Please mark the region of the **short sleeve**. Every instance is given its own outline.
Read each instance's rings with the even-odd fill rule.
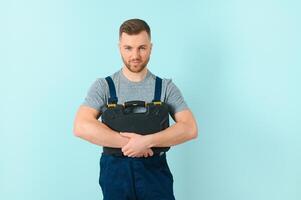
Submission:
[[[103,79],[99,78],[97,79],[96,79],[90,87],[84,100],[82,104],[83,105],[93,108],[99,111],[103,110],[102,109],[106,104],[106,95],[107,85],[105,84]]]
[[[170,112],[170,115],[174,118],[175,113],[188,109],[188,107],[181,92],[177,86],[173,83],[171,79],[169,79],[167,80],[166,89],[166,97],[165,102],[168,104]]]

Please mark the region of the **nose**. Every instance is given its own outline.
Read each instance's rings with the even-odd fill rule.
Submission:
[[[133,59],[136,59],[140,57],[140,53],[139,50],[134,50],[132,56]]]

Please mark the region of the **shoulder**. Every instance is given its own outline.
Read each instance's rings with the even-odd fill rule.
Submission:
[[[174,84],[171,78],[162,78],[162,84],[166,86],[167,87],[172,87],[173,84],[174,86]]]
[[[170,87],[170,85],[174,84],[172,83],[172,79],[170,78],[169,78],[158,76],[150,72],[150,78],[154,80],[156,80],[156,76],[157,77],[161,79],[162,79],[162,86],[163,88]]]
[[[107,84],[105,78],[96,78],[93,83],[92,86],[93,88],[98,89],[103,89],[107,87]]]
[[[162,91],[164,95],[165,93],[165,96],[169,96],[171,93],[178,92],[179,89],[178,88],[174,82],[173,82],[172,78],[163,77],[159,76],[154,75],[156,74],[150,73],[150,77],[155,80],[157,76],[158,77],[162,79]]]
[[[162,78],[162,86],[165,90],[167,94],[171,92],[171,91],[178,90],[178,88],[175,83],[174,83],[172,78]]]
[[[119,70],[114,73],[109,76],[114,80],[115,80],[119,79],[121,74],[121,70]],[[104,78],[103,78],[104,80],[106,79]]]
[[[94,84],[97,87],[104,88],[108,88],[108,85],[106,79],[107,77],[111,77],[114,82],[118,79],[120,75],[119,71],[116,72],[108,76],[104,77],[99,77],[95,79]]]

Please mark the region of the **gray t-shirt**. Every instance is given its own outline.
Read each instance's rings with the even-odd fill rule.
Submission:
[[[154,98],[155,86],[155,82],[156,76],[148,70],[146,77],[142,81],[138,82],[133,82],[127,79],[123,74],[122,69],[110,76],[113,80],[116,90],[116,94],[118,98],[118,104],[122,104],[127,101],[139,100],[142,101],[151,102]],[[109,88],[105,78],[97,78],[91,86],[84,101],[82,105],[88,106],[97,110],[101,112],[105,112],[107,102],[109,97]],[[189,109],[180,91],[177,86],[173,83],[171,79],[162,79],[162,86],[161,101],[166,103],[169,107],[170,114],[174,119],[174,114],[185,109]]]

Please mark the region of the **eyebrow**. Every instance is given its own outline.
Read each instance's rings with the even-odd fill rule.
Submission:
[[[144,44],[142,45],[138,46],[140,47],[146,47],[148,45]],[[123,47],[131,47],[132,49],[132,46],[128,45],[123,45]]]

